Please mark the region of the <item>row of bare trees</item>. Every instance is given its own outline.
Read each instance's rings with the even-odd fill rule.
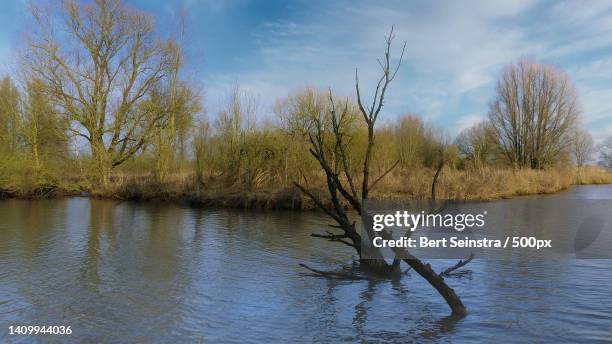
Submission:
[[[325,129],[331,128],[330,112],[333,106],[346,110],[342,120],[344,136],[345,152],[351,161],[351,173],[357,173],[358,165],[363,165],[365,157],[359,148],[368,141],[367,124],[361,120],[362,116],[357,102],[349,97],[341,97],[328,90],[324,91],[311,88],[300,89],[277,101],[274,110],[274,120],[267,120],[257,116],[257,101],[235,86],[228,96],[225,108],[206,122],[200,123],[194,132],[194,157],[198,178],[201,184],[222,184],[226,187],[253,189],[273,185],[277,187],[291,187],[293,181],[314,182],[324,186],[324,178],[316,160],[308,152],[310,145],[308,135],[318,124]],[[437,167],[441,150],[446,149],[449,153],[449,164],[454,165],[458,158],[452,147],[444,144],[444,137],[437,134],[437,129],[413,115],[406,115],[374,129],[378,143],[373,147],[371,166],[375,173],[382,173],[395,164],[403,171],[415,168],[424,169]]]
[[[499,164],[522,168],[543,168],[560,163],[567,163],[571,160],[580,168],[595,157],[596,149],[593,139],[589,132],[579,126],[580,114],[575,88],[568,76],[554,67],[524,60],[506,67],[498,83],[495,97],[489,107],[488,119],[478,123],[460,133],[456,139],[455,144],[464,158],[477,168],[484,165]]]
[[[285,185],[313,173],[317,165],[306,156],[304,147],[309,144],[304,135],[312,124],[303,116],[313,111],[329,112],[331,105],[347,107],[346,126],[353,132],[345,136],[346,154],[361,165],[367,163],[381,173],[397,163],[400,168],[407,169],[423,166],[436,168],[444,151],[451,166],[457,164],[456,147],[443,144],[446,140],[415,116],[407,115],[394,124],[377,128],[358,120],[360,98],[331,101],[327,92],[305,89],[279,101],[275,111],[280,119],[265,126],[255,123],[256,101],[236,88],[229,97],[227,109],[220,112],[215,121],[194,123],[194,119],[203,112],[198,92],[181,78],[184,61],[180,40],[160,38],[154,29],[152,17],[126,6],[120,0],[103,0],[85,5],[70,0],[64,1],[60,10],[33,8],[36,23],[24,58],[26,82],[49,102],[47,111],[61,121],[62,129],[78,147],[87,147],[95,180],[104,188],[108,188],[113,169],[138,157],[152,157],[152,169],[158,180],[164,181],[171,171],[179,169],[191,156],[195,159],[198,179],[204,184],[206,178],[219,178],[229,185],[241,185],[248,188],[279,181]],[[588,133],[569,134],[578,117],[575,92],[567,76],[551,67],[522,61],[507,68],[499,82],[496,99],[492,102],[488,121],[460,135],[456,145],[464,158],[478,165],[503,163],[519,167],[541,168],[557,161],[573,143],[576,163],[582,165],[589,154]],[[381,132],[378,144],[367,145],[368,155],[356,154],[352,146],[368,142],[375,131]],[[382,94],[384,84],[382,78],[377,95]],[[13,147],[15,140],[8,140],[6,147]]]

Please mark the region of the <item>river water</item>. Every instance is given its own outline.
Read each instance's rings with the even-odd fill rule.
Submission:
[[[0,343],[62,342],[159,343],[392,342],[537,342],[612,343],[612,260],[596,259],[535,260],[520,255],[504,260],[476,259],[468,265],[469,273],[446,280],[462,298],[470,314],[457,322],[446,317],[449,312],[445,303],[426,282],[413,272],[400,280],[364,281],[333,280],[309,275],[297,264],[304,263],[325,270],[338,270],[352,261],[354,255],[350,248],[308,236],[311,232],[324,230],[328,219],[317,213],[275,212],[263,213],[200,209],[174,205],[69,198],[37,201],[10,200],[0,202]],[[9,325],[71,325],[71,336],[35,336],[9,335]],[[547,197],[589,199],[612,199],[612,186],[585,186]],[[431,261],[434,268],[443,269],[455,262],[448,260]],[[486,207],[504,207],[504,201],[487,202]]]

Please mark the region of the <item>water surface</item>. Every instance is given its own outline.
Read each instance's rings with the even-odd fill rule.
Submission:
[[[304,263],[323,269],[338,269],[350,263],[355,256],[349,248],[309,236],[310,232],[324,230],[327,219],[320,214],[287,212],[263,213],[205,210],[166,204],[151,204],[70,198],[38,201],[7,200],[0,203],[0,342],[113,342],[150,343],[197,342],[218,343],[323,342],[559,342],[588,343],[612,341],[612,260],[537,260],[520,255],[504,260],[477,259],[468,266],[471,272],[462,278],[449,278],[448,282],[459,294],[471,313],[459,322],[447,320],[448,308],[431,287],[413,273],[398,281],[340,281],[310,276],[297,264]],[[29,337],[8,335],[9,325],[70,325],[74,333],[69,337]],[[612,186],[586,186],[548,197],[595,199],[612,198]],[[437,260],[431,263],[437,270],[448,266],[455,261]],[[486,207],[504,207],[504,201],[486,203]]]

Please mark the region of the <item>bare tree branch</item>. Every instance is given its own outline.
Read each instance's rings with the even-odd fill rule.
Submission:
[[[441,277],[449,276],[450,275],[455,271],[463,267],[472,261],[474,257],[474,253],[471,253],[468,258],[464,260],[460,260],[454,265],[448,268],[442,272],[440,274]]]
[[[371,184],[370,189],[372,190],[380,180],[381,180],[395,168],[400,162],[398,159],[393,165],[382,174]]]

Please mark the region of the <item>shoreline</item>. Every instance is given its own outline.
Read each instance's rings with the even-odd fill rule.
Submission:
[[[159,204],[172,204],[185,205],[210,209],[224,209],[258,211],[318,211],[317,206],[301,194],[297,188],[287,188],[276,191],[236,191],[223,193],[213,192],[208,193],[198,190],[191,194],[177,194],[171,195],[163,192],[153,195],[133,195],[126,197],[81,191],[67,190],[57,188],[43,194],[20,195],[0,188],[0,201],[15,199],[20,200],[48,200],[81,197],[92,199],[154,203]],[[575,183],[556,190],[547,190],[531,193],[512,193],[495,195],[485,198],[453,199],[443,199],[447,201],[460,202],[485,202],[543,195],[552,195],[567,191],[577,186],[599,186],[612,185],[612,183]],[[417,199],[396,194],[392,197],[375,194],[371,199],[378,201],[412,201]]]

